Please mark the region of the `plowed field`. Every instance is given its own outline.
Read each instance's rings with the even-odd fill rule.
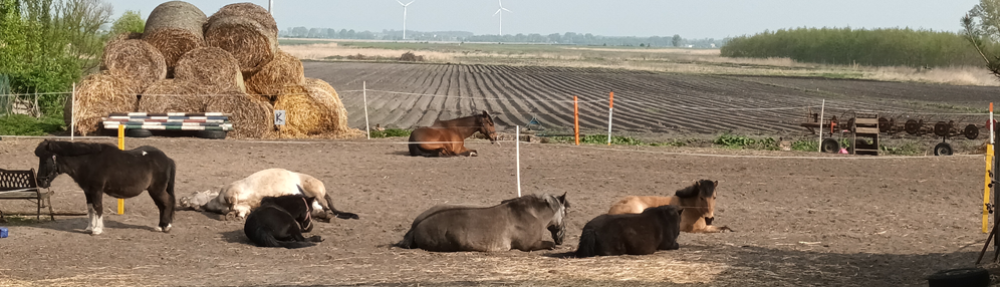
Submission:
[[[371,125],[407,128],[431,124],[435,119],[447,119],[471,114],[475,110],[487,110],[496,115],[498,124],[506,128],[527,124],[534,116],[546,129],[571,130],[573,123],[573,96],[578,95],[581,130],[607,130],[608,92],[615,91],[614,127],[618,131],[640,133],[714,133],[726,131],[768,133],[803,130],[799,125],[805,119],[807,106],[819,112],[821,103],[825,98],[827,115],[842,115],[854,111],[872,111],[895,118],[917,117],[929,122],[947,120],[985,122],[985,117],[971,119],[969,106],[982,113],[996,91],[996,87],[960,86],[930,84],[806,78],[693,75],[590,68],[532,67],[485,65],[320,62],[306,62],[306,76],[325,79],[339,90],[350,115],[350,126],[364,128],[364,108],[361,82],[367,82],[368,109]]]

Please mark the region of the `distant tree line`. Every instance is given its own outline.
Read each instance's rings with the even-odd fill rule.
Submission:
[[[729,39],[685,39],[678,35],[669,36],[635,37],[606,36],[569,32],[544,35],[536,33],[528,34],[486,35],[476,35],[470,32],[454,31],[424,32],[410,30],[406,31],[407,40],[420,41],[451,41],[474,42],[505,42],[561,44],[600,46],[670,47],[711,48],[723,47]],[[384,40],[403,40],[403,34],[401,30],[384,30],[380,32],[360,31],[344,29],[291,27],[280,32],[280,37],[295,38],[359,39]]]
[[[742,36],[731,39],[721,50],[721,56],[758,58],[785,57],[802,62],[833,64],[857,64],[873,66],[897,66],[930,67],[977,65],[982,64],[982,58],[961,35],[956,33],[894,28],[872,30],[844,28],[798,28],[789,30],[766,31],[752,36]]]

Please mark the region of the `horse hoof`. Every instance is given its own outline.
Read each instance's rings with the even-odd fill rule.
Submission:
[[[162,228],[158,226],[154,228],[155,231],[159,232],[163,231],[161,232],[167,233],[171,230],[172,226],[173,225],[169,224],[164,228]]]
[[[92,236],[93,235],[100,235],[102,233],[102,229],[98,228],[97,228],[90,230]]]
[[[313,242],[323,242],[324,240],[321,236],[317,235],[309,238],[310,241]]]

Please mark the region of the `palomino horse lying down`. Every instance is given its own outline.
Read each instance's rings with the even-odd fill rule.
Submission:
[[[680,232],[680,209],[669,204],[657,207],[648,208],[639,214],[620,214],[614,215],[606,214],[598,216],[587,223],[584,227],[576,253],[576,257],[608,256],[619,255],[643,255],[652,254],[659,250],[677,250],[679,246],[676,240]]]
[[[274,168],[260,171],[223,187],[214,199],[197,207],[201,202],[197,201],[208,197],[203,193],[198,193],[181,199],[182,206],[198,210],[202,209],[227,215],[227,219],[244,218],[259,205],[262,197],[301,194],[307,197],[316,198],[313,210],[314,216],[321,219],[330,219],[328,212],[341,219],[359,219],[357,214],[339,211],[334,208],[332,199],[327,192],[323,183],[312,176],[283,169]]]
[[[409,249],[417,248],[440,252],[475,251],[487,252],[512,250],[531,251],[554,248],[560,242],[565,231],[564,217],[569,204],[564,196],[544,195],[526,195],[515,199],[505,200],[500,204],[492,207],[437,206],[419,216],[402,240],[396,246]],[[556,242],[546,241],[546,229]]]
[[[476,115],[443,121],[436,121],[431,127],[419,127],[412,132],[409,138],[409,151],[412,156],[426,156],[431,157],[456,156],[460,155],[467,156],[476,156],[478,151],[465,149],[464,139],[478,132],[488,137],[492,143],[496,143],[497,135],[495,131],[493,120],[487,112],[483,111],[482,115]]]
[[[160,211],[159,223],[154,230],[167,232],[171,229],[175,205],[174,186],[176,167],[174,161],[157,148],[149,146],[142,146],[125,152],[110,144],[51,141],[45,140],[36,147],[35,154],[39,159],[39,166],[37,179],[39,187],[48,188],[57,176],[64,173],[69,175],[83,190],[85,194],[90,222],[86,230],[93,235],[101,234],[103,230],[103,193],[118,198],[131,198],[139,195],[146,189]]]
[[[628,196],[612,205],[607,214],[636,214],[641,213],[647,208],[668,205],[676,206],[682,209],[681,218],[681,231],[693,233],[715,233],[733,230],[725,226],[719,227],[711,225],[714,218],[714,207],[717,194],[715,190],[719,181],[701,180],[690,186],[675,192],[675,196],[670,197],[648,196]]]
[[[262,198],[260,206],[248,215],[245,225],[244,233],[254,244],[260,247],[282,247],[290,249],[315,246],[315,242],[323,242],[321,236],[313,236],[307,239],[301,233],[311,231],[313,227],[311,219],[312,206],[316,198],[308,198],[300,194]]]

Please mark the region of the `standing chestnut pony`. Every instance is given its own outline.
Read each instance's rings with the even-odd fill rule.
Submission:
[[[469,137],[478,132],[488,137],[492,143],[496,143],[497,135],[494,128],[494,123],[488,112],[484,111],[481,115],[476,115],[443,121],[436,121],[431,127],[420,127],[414,130],[409,137],[409,151],[412,156],[443,157],[448,156],[476,156],[478,151],[466,149],[464,145],[464,139]]]
[[[38,185],[46,189],[59,174],[68,174],[83,190],[85,194],[90,222],[86,230],[93,235],[101,234],[103,230],[103,213],[102,198],[104,193],[117,198],[132,198],[147,190],[160,212],[160,220],[155,230],[168,232],[171,228],[175,205],[174,186],[176,167],[174,161],[157,148],[149,146],[143,146],[127,151],[119,150],[115,145],[96,143],[82,143],[44,140],[35,150],[35,155],[39,158]]]
[[[711,225],[714,218],[714,211],[718,181],[700,180],[690,186],[675,192],[675,196],[670,197],[650,196],[628,196],[613,204],[607,214],[639,214],[648,208],[669,205],[681,208],[681,231],[692,233],[715,233],[733,230],[725,226],[719,227]]]

